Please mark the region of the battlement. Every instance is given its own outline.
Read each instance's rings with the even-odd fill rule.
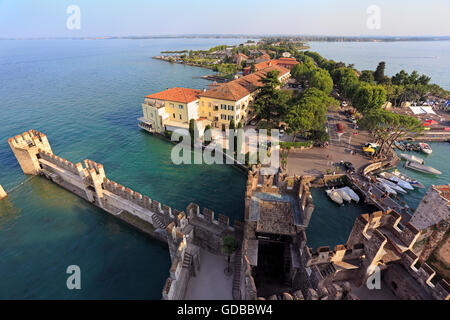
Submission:
[[[65,169],[76,175],[80,175],[80,171],[79,167],[81,166],[81,171],[83,171],[83,167],[82,167],[81,163],[73,164],[73,163],[54,154],[44,150],[40,150],[39,152],[39,156],[43,159],[57,166]]]
[[[37,147],[47,151],[52,152],[46,135],[42,133],[32,129],[26,132],[25,132],[20,135],[17,135],[8,139],[8,143],[9,143],[11,148],[29,149],[33,147]]]
[[[187,207],[186,209],[187,215],[189,219],[193,219],[198,218],[215,226],[220,226],[225,227],[231,230],[234,230],[234,228],[230,226],[230,221],[229,217],[222,214],[218,214],[217,219],[216,221],[215,216],[215,212],[207,208],[203,208],[203,214],[200,213],[200,208],[197,204],[193,203],[190,203]]]
[[[433,284],[433,280],[436,274],[435,270],[426,263],[419,264],[419,258],[410,250],[406,250],[403,255],[401,262],[406,269],[417,281],[420,284],[436,299],[449,300],[450,298],[450,287],[447,281],[444,279],[439,280],[437,283]]]
[[[357,244],[352,247],[348,248],[344,245],[336,245],[333,251],[327,246],[320,247],[314,252],[311,248],[307,248],[305,252],[307,256],[307,265],[308,267],[313,265],[334,262],[338,262],[348,260],[361,259],[364,254],[364,246],[361,244]]]

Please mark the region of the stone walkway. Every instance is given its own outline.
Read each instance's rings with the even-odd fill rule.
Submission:
[[[361,154],[362,150],[361,144],[372,141],[367,131],[354,129],[354,125],[350,123],[346,120],[345,116],[336,112],[330,112],[327,116],[327,126],[330,137],[330,144],[328,148],[315,148],[298,151],[290,151],[287,163],[287,171],[289,175],[309,175],[318,176],[325,173],[327,169],[332,169],[334,164],[338,164],[341,160],[351,162],[357,171],[369,163],[369,159]],[[336,129],[336,123],[342,123],[344,130],[344,134],[339,138]],[[353,132],[359,133],[355,136]],[[349,153],[353,150],[353,154]]]
[[[200,252],[201,268],[199,274],[195,277],[191,277],[188,284],[188,288],[185,296],[185,300],[232,300],[233,275],[225,276],[224,271],[227,265],[226,257],[212,254],[202,248]]]

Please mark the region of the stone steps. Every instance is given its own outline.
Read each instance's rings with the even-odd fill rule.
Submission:
[[[157,227],[162,229],[165,230],[166,228],[166,227],[161,221],[158,217],[157,215],[153,215],[152,220],[153,218],[154,225],[155,223]]]
[[[182,268],[189,268],[191,264],[192,260],[192,255],[190,253],[186,252],[185,253],[183,259],[183,263]]]
[[[241,300],[240,289],[240,284],[242,265],[242,253],[240,247],[236,252],[235,256],[234,271],[233,286],[232,295],[234,300]]]

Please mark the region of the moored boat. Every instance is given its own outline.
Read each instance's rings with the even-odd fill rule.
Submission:
[[[396,148],[402,151],[405,151],[405,147],[404,147],[403,143],[396,141],[394,141],[394,144]]]
[[[396,176],[391,173],[387,172],[383,172],[378,175],[383,178],[391,181],[396,183],[399,186],[404,189],[410,190],[414,190],[413,186],[408,182],[403,180],[400,178]]]
[[[360,198],[356,192],[349,187],[347,186],[343,188],[342,188],[351,198],[353,201],[358,202],[360,201]]]
[[[343,199],[342,198],[336,191],[332,190],[326,190],[326,193],[330,199],[334,202],[338,204],[342,204],[343,203]]]
[[[390,181],[383,178],[379,178],[378,176],[377,181],[378,181],[387,185],[391,188],[398,192],[403,193],[405,194],[406,192],[403,188],[393,182]]]
[[[339,189],[336,189],[336,191],[341,197],[344,201],[350,202],[351,200],[351,198],[343,188]]]
[[[416,157],[417,156],[402,153],[401,155],[400,153],[400,157],[408,161],[417,163],[422,164],[426,163],[425,162],[422,158]]]
[[[428,144],[424,143],[419,143],[420,150],[424,153],[429,154],[433,153],[431,148]]]
[[[425,187],[422,183],[415,179],[410,177],[403,173],[397,170],[391,173],[404,181],[408,182],[414,187],[421,188],[425,188]]]
[[[442,174],[442,172],[432,167],[417,163],[408,161],[405,163],[405,167],[411,169],[424,173],[430,174],[434,174],[438,175]]]
[[[386,191],[388,194],[397,195],[397,192],[391,188],[385,183],[377,182],[379,183],[376,183],[377,186],[384,191]]]

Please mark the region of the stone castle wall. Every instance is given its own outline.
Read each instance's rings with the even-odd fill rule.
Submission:
[[[170,275],[163,289],[163,299],[182,299],[186,291],[189,277],[198,271],[200,261],[199,252],[199,246],[215,253],[221,253],[222,238],[226,235],[236,233],[236,228],[229,226],[229,218],[219,213],[218,220],[214,219],[214,212],[205,208],[201,215],[197,204],[191,203],[187,208],[188,215],[150,198],[107,178],[103,165],[87,159],[80,163],[75,164],[54,154],[45,135],[35,130],[31,130],[8,140],[9,144],[25,174],[42,175],[68,190],[117,217],[149,234],[155,238],[168,243],[172,264]],[[243,231],[237,220],[234,225],[239,225],[239,231]]]

